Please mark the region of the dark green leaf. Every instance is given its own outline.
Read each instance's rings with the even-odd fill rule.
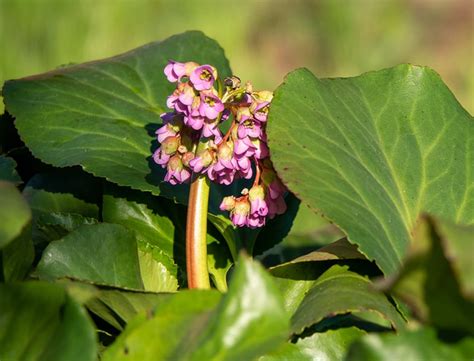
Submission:
[[[272,279],[259,264],[246,257],[242,256],[237,264],[232,277],[228,293],[224,297],[215,311],[209,318],[207,325],[200,331],[195,344],[186,350],[190,360],[224,360],[228,361],[251,360],[277,347],[288,335],[288,316],[284,310],[281,296]]]
[[[134,235],[121,225],[103,224],[81,226],[62,239],[50,243],[45,250],[36,271],[41,278],[59,278],[68,277],[105,285],[136,289],[143,289],[143,283],[140,277],[140,267]]]
[[[170,208],[179,206],[161,197],[155,197],[148,193],[138,192],[121,187],[117,187],[112,185],[107,185],[103,199],[103,206],[102,215],[105,222],[120,224],[135,232],[137,239],[148,243],[158,248],[170,257],[173,257],[175,252],[175,246],[182,248],[180,253],[184,255],[184,244],[174,244],[175,228],[176,228],[172,221],[168,215]],[[182,224],[178,226],[183,227],[184,220],[180,220]]]
[[[353,272],[348,271],[346,267],[335,265],[318,278],[304,297],[293,316],[291,322],[292,326],[291,329],[294,334],[300,334],[308,327],[319,322],[328,316],[357,311],[374,311],[390,321],[393,327],[399,329],[404,327],[404,321],[396,309],[387,299],[383,293],[373,290],[370,281],[365,277]]]
[[[22,181],[16,170],[16,164],[15,160],[11,158],[4,155],[0,155],[0,180],[7,181],[11,182],[15,184],[19,184],[23,182]]]
[[[144,313],[150,313],[162,302],[164,302],[174,295],[169,294],[120,290],[116,290],[100,289],[96,297],[87,302],[87,308],[119,330],[122,330],[126,324],[130,322],[137,314]]]
[[[251,360],[277,347],[288,335],[288,318],[283,309],[280,296],[271,279],[259,265],[244,256],[239,262],[234,273],[228,292],[218,305],[219,294],[209,291],[184,291],[169,296],[157,305],[153,313],[149,314],[149,318],[143,313],[133,319],[117,340],[104,354],[104,360],[154,361],[165,360]]]
[[[23,280],[30,270],[34,260],[34,249],[32,239],[31,225],[29,223],[15,239],[0,251],[0,259],[3,270],[0,269],[0,272],[3,271],[3,280],[9,282]]]
[[[0,319],[0,360],[14,360],[83,361],[96,360],[96,337],[93,324],[84,309],[71,299],[67,295],[63,288],[57,285],[37,282],[30,282],[21,284],[0,285],[0,307],[2,315]]]
[[[216,291],[183,291],[173,295],[162,297],[161,301],[155,307],[152,312],[141,311],[127,326],[125,330],[109,348],[103,354],[103,361],[118,361],[122,360],[133,361],[149,361],[172,360],[171,355],[183,340],[188,341],[185,336],[187,330],[204,321],[207,313],[213,309],[219,301],[221,295]],[[180,348],[179,352],[184,353],[186,348]]]
[[[394,273],[400,265],[410,239],[410,233],[420,212],[429,211],[449,219],[468,224],[474,222],[473,182],[472,159],[474,140],[473,119],[460,105],[435,72],[427,68],[408,65],[401,65],[393,68],[365,74],[355,78],[337,79],[318,79],[307,70],[301,69],[290,73],[275,94],[268,122],[268,136],[274,165],[279,175],[292,192],[306,204],[314,209],[318,209],[344,230],[350,241],[359,244],[362,252],[376,261],[385,273]]]
[[[227,292],[227,274],[229,270],[233,265],[232,258],[226,243],[225,243],[220,239],[218,239],[209,234],[207,236],[207,249],[208,255],[207,259],[208,265],[208,271],[214,285],[220,292]]]
[[[82,225],[90,225],[98,223],[97,219],[88,217],[85,217],[78,214],[70,213],[58,213],[55,212],[51,213],[42,213],[37,220],[36,225],[37,232],[36,233],[36,240],[38,244],[42,242],[46,243],[63,238],[68,234],[77,228]]]

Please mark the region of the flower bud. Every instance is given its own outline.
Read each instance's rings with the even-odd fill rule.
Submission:
[[[224,197],[221,203],[219,208],[223,211],[231,211],[234,209],[235,205],[235,197],[231,196],[226,196],[228,197]]]
[[[233,143],[231,142],[225,142],[220,145],[217,151],[217,155],[218,159],[223,160],[229,160],[232,158],[233,154]]]
[[[170,136],[165,139],[161,144],[161,146],[162,150],[165,154],[170,155],[174,154],[178,149],[179,145],[179,137],[177,136]]]
[[[183,169],[183,164],[181,159],[179,155],[176,154],[170,158],[168,163],[167,166],[168,170],[173,171],[179,171]]]
[[[194,153],[192,152],[186,152],[186,153],[182,155],[182,162],[184,166],[189,167],[189,164],[192,159],[194,159]]]
[[[255,185],[248,191],[250,203],[251,202],[255,200],[263,200],[265,197],[265,191],[263,186],[259,185]]]

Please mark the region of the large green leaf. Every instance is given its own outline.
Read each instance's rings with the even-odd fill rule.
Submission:
[[[274,165],[283,181],[305,204],[320,211],[344,230],[350,241],[359,244],[362,252],[376,261],[385,273],[394,273],[401,263],[410,239],[410,233],[420,212],[428,211],[456,221],[468,224],[474,222],[474,193],[472,164],[474,125],[472,118],[460,105],[436,73],[428,68],[406,65],[344,79],[318,79],[306,69],[297,70],[289,74],[275,93],[268,124],[268,136]]]
[[[27,203],[13,184],[8,182],[0,181],[0,198],[2,203],[0,207],[0,250],[6,246],[22,233],[24,229],[28,225],[31,220],[31,212]]]
[[[68,277],[100,284],[135,289],[143,289],[143,283],[140,276],[140,269],[136,242],[133,234],[122,226],[104,223],[95,225],[86,225],[79,227],[61,240],[51,242],[45,250],[37,268],[39,276],[45,278],[59,278]]]
[[[291,322],[291,329],[294,334],[300,334],[308,327],[319,322],[328,316],[332,316],[349,312],[366,311],[372,311],[389,320],[394,328],[404,328],[404,321],[396,309],[387,299],[384,294],[371,289],[371,283],[367,278],[346,269],[348,268],[335,265],[314,281],[311,288],[304,295],[301,302],[292,317]]]
[[[148,318],[142,313],[132,320],[117,340],[104,354],[104,360],[154,361],[165,360],[251,360],[273,349],[283,342],[288,334],[288,318],[283,309],[281,298],[271,279],[259,265],[246,257],[242,257],[237,265],[227,294],[223,296],[219,304],[219,294],[209,291],[183,291],[167,297],[164,301],[159,303]]]
[[[389,334],[371,334],[365,336],[353,344],[345,360],[348,361],[375,361],[398,360],[416,361],[439,360],[459,361],[470,360],[474,357],[474,349],[466,350],[462,350],[457,346],[444,344],[437,339],[434,330],[428,329],[418,329],[420,330],[400,333],[399,335]]]
[[[208,322],[197,338],[195,344],[186,350],[190,360],[216,360],[228,361],[251,360],[277,347],[288,335],[288,317],[284,309],[281,296],[272,279],[259,264],[241,255],[234,271],[228,292],[214,312],[209,318]]]
[[[217,69],[221,78],[231,75],[228,62],[221,47],[200,32],[193,31],[177,35],[161,42],[152,43],[115,57],[102,60],[59,69],[40,75],[7,82],[2,90],[7,110],[17,118],[15,123],[22,138],[35,156],[48,163],[61,167],[75,165],[80,165],[87,171],[122,185],[159,194],[163,177],[162,168],[153,163],[151,155],[156,145],[154,131],[161,122],[159,115],[166,110],[166,99],[175,85],[168,82],[162,71],[169,59],[213,64]],[[171,189],[170,194],[175,195],[181,187],[174,188],[164,184],[165,188]]]
[[[85,310],[69,297],[63,288],[57,285],[37,282],[30,282],[20,284],[0,285],[0,360],[15,360],[34,361],[38,360],[59,361],[91,361],[96,360],[97,347],[94,327]]]

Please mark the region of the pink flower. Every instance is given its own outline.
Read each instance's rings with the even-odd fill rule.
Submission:
[[[244,196],[235,200],[235,205],[233,209],[230,214],[231,220],[235,226],[240,227],[247,226],[248,224],[248,216],[250,212],[250,205],[248,201],[247,197]]]
[[[176,82],[181,79],[181,77],[185,75],[185,64],[183,63],[176,62],[170,59],[167,65],[164,70],[164,72],[169,82]]]
[[[251,213],[260,216],[266,216],[268,213],[268,209],[267,205],[265,201],[265,191],[263,186],[259,185],[254,185],[249,191],[249,199],[251,206]]]
[[[215,68],[209,65],[203,65],[194,69],[190,75],[190,79],[195,89],[199,91],[211,89],[217,77],[217,72]]]
[[[211,92],[204,91],[200,93],[201,100],[199,108],[200,115],[207,117],[209,119],[216,119],[220,113],[224,110],[224,106],[219,97]]]
[[[189,165],[192,170],[197,173],[205,173],[209,167],[210,166],[214,163],[215,159],[214,151],[208,149],[203,150],[200,154],[190,161]]]
[[[167,165],[167,172],[164,179],[166,181],[173,185],[187,182],[191,178],[191,174],[190,170],[183,165],[180,155],[176,154],[170,158]]]

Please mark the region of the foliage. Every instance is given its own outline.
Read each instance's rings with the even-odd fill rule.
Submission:
[[[13,129],[12,136],[2,138],[0,161],[0,277],[0,359],[39,359],[124,360],[308,360],[312,359],[383,360],[393,354],[402,359],[425,360],[440,356],[453,360],[474,358],[472,241],[474,208],[472,183],[473,121],[432,69],[403,65],[346,79],[317,79],[307,69],[292,71],[275,93],[269,116],[268,133],[271,155],[276,171],[290,191],[286,198],[289,210],[266,224],[260,232],[237,230],[217,208],[222,196],[232,194],[232,187],[214,186],[209,208],[208,265],[215,290],[187,290],[185,247],[184,243],[187,185],[173,186],[161,182],[164,173],[149,160],[157,146],[154,137],[170,86],[161,71],[169,58],[214,65],[223,74],[232,74],[220,45],[198,32],[187,32],[110,59],[57,69],[45,74],[6,82],[3,91],[7,114],[0,119],[0,129]],[[312,210],[323,213],[326,220]]]

